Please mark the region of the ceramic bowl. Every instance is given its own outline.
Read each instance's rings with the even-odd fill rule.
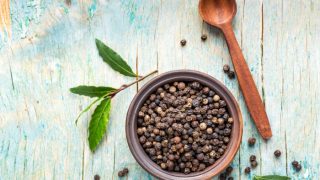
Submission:
[[[145,84],[137,93],[131,103],[128,110],[126,120],[126,136],[129,147],[132,154],[141,167],[154,176],[160,179],[173,180],[189,180],[208,179],[220,173],[230,165],[238,150],[241,142],[243,129],[243,125],[241,113],[238,105],[234,97],[228,89],[220,82],[216,79],[206,74],[200,72],[189,70],[180,70],[176,71],[172,71],[159,75]],[[165,84],[174,82],[177,81],[188,82],[197,81],[213,90],[223,99],[227,102],[228,107],[227,107],[230,114],[234,120],[231,137],[227,149],[222,157],[215,162],[214,164],[199,172],[195,172],[188,174],[167,171],[162,169],[154,162],[150,159],[139,142],[138,136],[136,132],[137,126],[137,119],[139,110],[152,93],[154,93],[157,89]]]

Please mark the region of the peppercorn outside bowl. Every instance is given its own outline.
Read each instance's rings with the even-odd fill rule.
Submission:
[[[148,172],[159,179],[174,180],[178,179],[181,180],[193,180],[208,179],[220,173],[227,168],[234,158],[239,148],[242,137],[243,127],[242,116],[238,105],[234,97],[228,89],[220,82],[216,79],[204,73],[191,70],[178,70],[174,71],[170,71],[160,75],[151,80],[142,87],[135,96],[130,105],[127,113],[126,122],[126,136],[129,147],[132,154],[138,163]],[[234,120],[232,130],[231,138],[227,148],[222,157],[213,164],[202,171],[186,174],[177,172],[173,172],[164,170],[149,158],[149,157],[140,144],[137,133],[137,121],[138,113],[143,104],[155,90],[165,84],[174,82],[177,81],[188,82],[197,81],[207,86],[213,90],[226,101],[228,110]]]

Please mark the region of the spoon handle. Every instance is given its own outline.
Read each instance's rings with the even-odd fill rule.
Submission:
[[[225,36],[231,57],[237,78],[245,100],[247,107],[256,126],[259,132],[264,139],[268,139],[272,137],[272,133],[269,121],[263,103],[256,86],[243,55],[235,36],[232,27],[231,23],[228,23],[221,27],[221,29]]]

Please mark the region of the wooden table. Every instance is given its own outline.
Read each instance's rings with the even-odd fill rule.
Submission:
[[[236,80],[230,80],[222,71],[222,65],[231,63],[225,40],[219,31],[205,24],[198,15],[196,0],[86,0],[72,1],[70,5],[62,1],[41,1],[1,0],[0,65],[0,179],[93,179],[94,174],[99,174],[102,179],[118,179],[117,172],[127,166],[130,171],[128,179],[155,179],[138,165],[130,153],[125,136],[125,120],[126,112],[131,100],[137,91],[147,80],[122,92],[114,99],[107,136],[94,154],[89,151],[87,140],[87,127],[91,112],[82,117],[77,127],[74,123],[77,114],[89,103],[89,99],[71,94],[69,88],[81,84],[118,86],[135,80],[120,75],[115,72],[99,58],[93,39],[99,38],[121,54],[140,75],[146,74],[156,69],[161,73],[176,69],[191,69],[208,73],[223,82],[232,92],[238,101],[243,115],[244,123],[243,144],[232,164],[235,169],[232,174],[235,179],[250,179],[255,175],[265,175],[272,174],[287,175],[295,179],[319,179],[320,175],[320,52],[320,0],[296,0],[292,1],[278,0],[238,0],[238,11],[234,23],[236,35],[266,107],[273,131],[273,137],[267,142],[260,138],[247,110]],[[249,165],[250,154],[256,154],[259,165],[250,175],[244,175],[244,168]],[[296,173],[290,164],[294,160],[301,162],[302,168],[301,173]],[[258,141],[254,148],[248,147],[246,140],[252,136],[256,137]],[[277,160],[272,153],[277,149],[281,150],[282,156]],[[187,39],[187,46],[181,47],[179,43],[181,39]],[[208,35],[207,41],[202,42],[200,37],[203,33]]]

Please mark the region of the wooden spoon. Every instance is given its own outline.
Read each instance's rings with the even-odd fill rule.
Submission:
[[[269,139],[272,135],[270,124],[262,101],[260,97],[251,74],[245,60],[235,36],[232,26],[232,20],[236,13],[236,4],[235,0],[200,0],[199,5],[199,11],[201,16],[205,22],[218,28],[222,31],[226,39],[231,57],[238,80],[248,109],[254,121],[259,132],[264,139]]]

